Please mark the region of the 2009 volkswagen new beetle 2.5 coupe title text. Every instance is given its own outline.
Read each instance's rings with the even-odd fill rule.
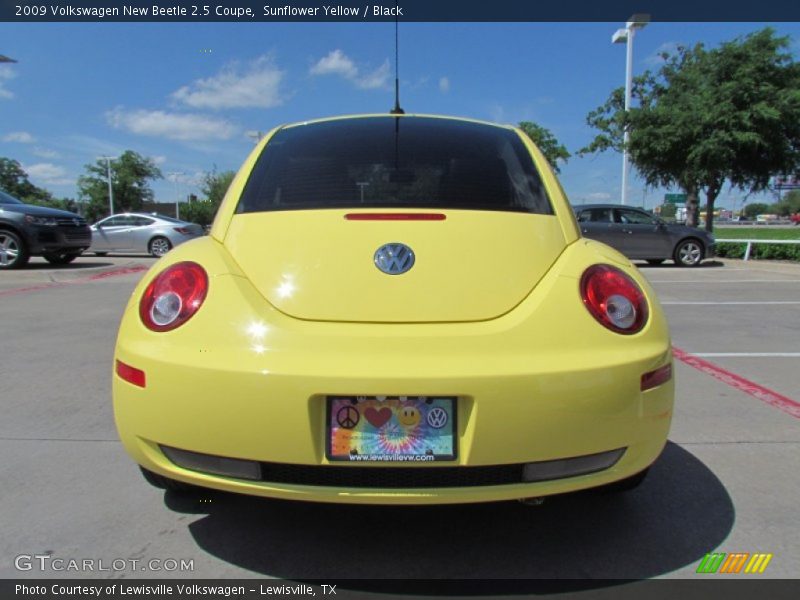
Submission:
[[[463,119],[411,115],[374,115],[305,122],[274,129],[255,149],[234,179],[208,236],[182,244],[156,263],[140,282],[126,308],[117,340],[113,389],[116,421],[123,444],[151,483],[176,490],[191,485],[277,498],[352,503],[416,504],[473,502],[533,498],[610,484],[622,490],[638,483],[665,446],[673,408],[672,358],[666,321],[650,286],[626,258],[608,246],[581,237],[573,212],[544,157],[519,130]]]

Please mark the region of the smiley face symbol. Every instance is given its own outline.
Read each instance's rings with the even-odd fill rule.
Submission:
[[[415,427],[419,422],[421,417],[420,412],[415,406],[403,406],[399,411],[397,417],[400,424],[406,427]]]

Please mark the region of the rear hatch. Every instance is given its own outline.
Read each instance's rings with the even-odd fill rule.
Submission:
[[[275,132],[256,161],[224,237],[226,247],[252,283],[269,302],[284,313],[300,319],[355,322],[447,322],[489,320],[510,311],[534,288],[565,248],[565,237],[530,155],[515,131],[503,127],[445,118],[378,116],[330,120],[288,127]],[[414,254],[415,264],[402,274],[386,274],[376,263],[376,253],[386,244],[401,244]]]
[[[445,221],[362,221],[345,219],[345,215],[355,211],[317,210],[250,214],[234,216],[226,241],[227,248],[252,283],[269,302],[284,313],[302,319],[333,321],[395,322],[438,322],[487,320],[506,313],[525,298],[557,258],[565,244],[561,228],[555,216],[479,211],[447,211]],[[396,275],[383,273],[375,264],[375,252],[388,243],[402,243],[414,251],[415,263],[407,272]]]

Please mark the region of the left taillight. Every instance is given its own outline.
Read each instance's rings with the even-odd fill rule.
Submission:
[[[605,327],[619,334],[633,334],[641,331],[648,319],[648,304],[644,293],[634,280],[622,271],[609,265],[597,264],[587,269],[582,276],[580,286],[583,302],[594,318]]]
[[[192,262],[181,262],[171,266],[154,278],[146,288],[139,304],[139,314],[144,325],[152,331],[163,332],[175,329],[190,319],[201,307],[206,297],[208,289],[208,277],[205,271],[199,264]]]

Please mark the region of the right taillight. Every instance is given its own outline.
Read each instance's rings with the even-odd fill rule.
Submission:
[[[208,277],[205,271],[199,264],[192,262],[181,262],[171,266],[158,275],[147,287],[140,301],[139,311],[141,320],[148,329],[158,332],[163,332],[175,329],[190,319],[197,311],[205,299],[208,289]]]
[[[580,290],[584,304],[595,319],[610,330],[622,334],[633,334],[639,332],[648,320],[648,304],[643,292],[633,279],[620,270],[609,265],[599,264],[586,269],[581,279]]]

